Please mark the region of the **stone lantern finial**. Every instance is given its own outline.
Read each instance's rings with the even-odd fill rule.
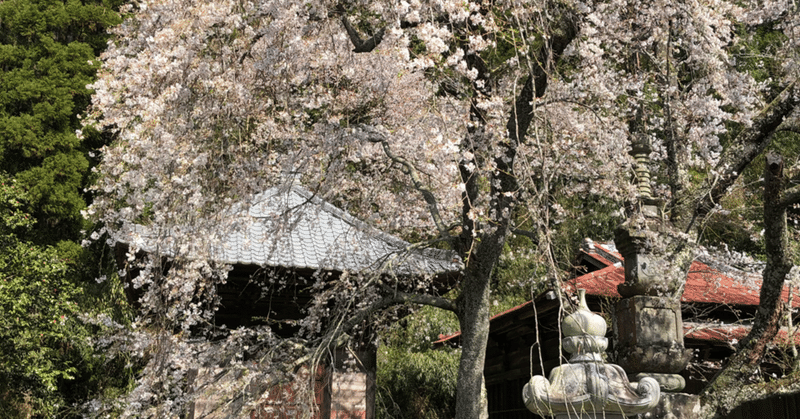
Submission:
[[[542,376],[533,376],[523,389],[523,397],[526,407],[532,412],[542,416],[553,416],[557,419],[568,418],[592,418],[596,417],[619,418],[650,412],[659,401],[660,387],[656,380],[646,377],[637,383],[630,383],[624,370],[617,365],[605,363],[602,355],[609,343],[605,337],[606,323],[602,317],[590,311],[586,303],[585,290],[579,290],[580,305],[577,311],[562,320],[562,329],[564,336],[562,343],[564,349],[572,354],[569,362],[553,369],[548,380]]]

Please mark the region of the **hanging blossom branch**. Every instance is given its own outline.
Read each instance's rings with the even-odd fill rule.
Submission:
[[[514,103],[511,116],[507,124],[508,136],[515,141],[524,141],[526,135],[534,115],[534,106],[539,106],[533,99],[543,97],[546,91],[550,72],[554,70],[555,65],[567,47],[577,35],[579,31],[578,23],[580,18],[575,11],[569,8],[562,8],[560,17],[549,30],[546,44],[532,54],[532,66],[529,70],[529,74],[522,89]]]
[[[393,161],[401,165],[405,174],[409,176],[415,189],[421,193],[427,205],[433,220],[441,237],[447,240],[451,240],[450,230],[444,222],[439,209],[437,201],[432,191],[425,186],[420,177],[419,172],[413,164],[406,159],[393,153],[389,145],[384,127],[360,126],[352,131],[352,135],[358,139],[364,141],[381,144],[385,154]]]

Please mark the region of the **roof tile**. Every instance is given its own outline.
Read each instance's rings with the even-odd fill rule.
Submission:
[[[390,261],[397,260],[390,268],[398,275],[436,274],[461,271],[462,265],[455,252],[433,249],[415,249],[408,243],[372,227],[328,203],[300,186],[294,185],[287,188],[276,187],[256,195],[248,205],[244,203],[234,205],[230,211],[234,219],[231,228],[219,234],[222,238],[220,245],[212,246],[211,253],[218,262],[241,264],[363,272],[387,268]],[[148,227],[136,226],[127,234],[117,239],[121,242],[133,244],[145,251],[152,251],[147,237],[154,237]]]

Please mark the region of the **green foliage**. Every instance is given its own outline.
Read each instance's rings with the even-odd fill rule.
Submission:
[[[102,326],[89,325],[78,319],[79,315],[105,314],[118,321],[127,319],[126,305],[107,250],[102,243],[85,249],[78,243],[86,226],[80,212],[87,204],[83,189],[90,182],[91,151],[108,142],[108,137],[91,129],[81,134],[80,115],[90,103],[91,93],[85,86],[93,81],[100,64],[96,57],[106,48],[107,28],[120,22],[117,10],[122,0],[7,0],[0,3],[0,164],[2,222],[0,226],[0,314],[4,320],[0,328],[0,417],[80,417],[83,403],[100,393],[124,389],[132,376],[124,360],[107,358],[93,348],[90,339]],[[93,280],[105,273],[108,280],[98,283]]]
[[[546,276],[546,271],[539,258],[539,253],[528,237],[517,236],[507,241],[504,251],[494,272],[494,282],[493,293],[495,300],[491,311],[492,315],[501,312],[532,299],[534,295],[539,293],[548,282],[540,280]]]
[[[556,259],[562,263],[561,269],[568,271],[572,269],[572,262],[576,260],[577,254],[585,237],[597,241],[603,241],[612,240],[614,230],[622,221],[621,217],[620,204],[611,200],[597,196],[588,195],[584,196],[572,195],[558,198],[558,203],[563,210],[561,214],[554,214],[556,225],[554,229],[553,244]]]
[[[531,39],[525,39],[519,27],[516,23],[515,19],[511,10],[500,8],[495,8],[492,12],[494,18],[504,30],[492,34],[495,44],[495,48],[488,48],[481,52],[481,56],[492,71],[503,71],[502,68],[507,66],[509,60],[513,58],[519,59],[521,62],[525,62],[529,59],[529,55],[528,51],[537,51],[543,41],[540,34],[532,34]]]
[[[121,359],[107,359],[94,351],[89,339],[99,328],[85,324],[79,317],[87,312],[94,313],[105,311],[119,318],[123,316],[112,307],[119,307],[120,291],[116,293],[117,298],[113,300],[114,293],[103,292],[103,301],[98,301],[96,289],[75,280],[77,261],[64,259],[62,255],[71,253],[85,258],[86,254],[75,248],[72,242],[60,243],[61,247],[38,245],[22,239],[31,229],[35,221],[30,215],[22,211],[27,194],[9,175],[0,173],[0,301],[0,315],[3,319],[0,329],[0,417],[64,417],[79,416],[75,406],[79,406],[92,394],[112,388],[124,388],[131,377]],[[110,284],[119,284],[114,281],[106,281]]]
[[[762,153],[742,173],[741,180],[721,202],[722,210],[711,215],[704,226],[702,238],[703,244],[715,246],[724,246],[747,253],[756,258],[766,258],[762,233],[763,227],[763,179],[765,167],[765,161]],[[774,133],[772,142],[764,152],[773,151],[782,155],[786,163],[796,161],[800,155],[800,134],[785,131]],[[800,234],[800,211],[796,208],[789,208],[788,214],[790,234],[797,238]],[[790,171],[785,175],[796,180],[797,174]],[[791,240],[793,245],[797,240]]]
[[[386,346],[402,347],[410,351],[421,352],[429,350],[433,342],[439,339],[439,334],[448,334],[457,332],[460,328],[457,317],[451,312],[428,306],[423,306],[414,313],[403,318],[393,324],[389,325],[382,338]]]
[[[81,125],[78,116],[89,104],[91,92],[85,86],[92,82],[99,64],[96,57],[105,46],[106,39],[105,28],[118,23],[120,18],[112,9],[120,4],[120,0],[92,1],[65,0],[10,0],[0,3],[0,79],[0,167],[19,181],[29,194],[29,210],[40,222],[34,232],[37,238],[50,242],[74,237],[83,226],[79,211],[86,206],[82,191],[89,166],[85,141],[98,143],[96,138],[84,140],[78,135]]]
[[[378,350],[377,391],[377,417],[381,419],[420,418],[428,419],[451,418],[454,414],[455,392],[459,355],[458,351],[446,348],[433,349],[431,344],[443,334],[453,333],[459,330],[458,320],[452,312],[426,306],[390,325],[381,338],[383,343]]]
[[[62,356],[76,345],[85,344],[74,340],[81,337],[81,333],[76,333],[78,309],[76,300],[82,291],[75,285],[66,279],[67,265],[59,259],[54,248],[37,246],[17,238],[17,234],[29,229],[33,223],[31,217],[20,210],[25,193],[5,175],[0,178],[0,212],[2,216],[0,227],[0,316],[4,319],[0,329],[0,383],[9,383],[9,388],[0,388],[0,404],[4,407],[3,411],[21,413],[26,409],[32,409],[42,415],[51,415],[57,408],[58,398],[55,394],[59,380],[73,378],[76,368]]]
[[[459,356],[459,352],[453,349],[431,350],[420,352],[410,352],[404,348],[393,346],[383,346],[379,349],[377,407],[376,409],[378,419],[400,418],[419,419],[441,419],[454,417],[455,408],[456,382]]]
[[[778,76],[781,71],[781,64],[774,53],[786,41],[786,37],[780,30],[776,30],[771,23],[752,28],[741,24],[737,29],[737,34],[740,40],[733,48],[733,52],[736,59],[735,64],[739,71],[747,72],[760,82],[767,82],[770,87],[774,88],[778,87],[777,80],[781,80]]]

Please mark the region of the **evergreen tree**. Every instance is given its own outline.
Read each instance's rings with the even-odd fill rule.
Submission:
[[[59,240],[76,240],[83,223],[80,212],[86,205],[82,190],[86,183],[90,162],[87,152],[102,140],[96,132],[82,136],[79,116],[89,104],[91,92],[85,87],[92,82],[99,64],[97,57],[106,44],[105,29],[119,21],[119,15],[113,10],[119,6],[120,0],[10,0],[0,3],[0,167],[16,179],[29,195],[29,211],[39,220],[35,234],[37,241],[53,243]]]

